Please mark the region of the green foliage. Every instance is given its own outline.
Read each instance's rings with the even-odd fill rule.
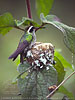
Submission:
[[[61,86],[58,91],[58,92],[62,93],[67,96],[69,100],[74,100],[74,97],[72,93],[67,90],[64,86]]]
[[[27,98],[34,98],[32,99],[36,98],[40,98],[39,99],[43,98],[47,98],[45,97],[49,94],[48,87],[56,84],[57,82],[57,72],[51,67],[49,67],[49,70],[44,69],[40,71],[33,70],[30,72],[29,73],[23,80],[20,76],[18,79],[18,85],[20,92],[22,95],[22,97]]]
[[[63,32],[64,38],[64,42],[65,44],[69,49],[72,53],[75,53],[75,28],[71,27],[68,26],[60,22],[59,18],[54,15],[46,15],[48,16],[44,17],[43,12],[40,16],[41,21],[44,23],[52,24],[53,25],[57,28]]]
[[[40,27],[40,25],[36,23],[36,22],[31,19],[24,17],[23,16],[22,21],[18,20],[14,20],[13,16],[9,13],[4,13],[4,14],[0,16],[0,34],[6,35],[4,34],[8,33],[12,28],[16,27],[15,28],[22,25],[25,26],[29,26],[31,24],[36,27]]]
[[[27,68],[31,67],[30,66],[28,62],[27,64],[26,60],[22,65],[21,62],[17,68],[18,72],[21,73],[25,72]]]
[[[12,80],[12,84],[17,84],[17,78],[16,77]]]
[[[56,64],[52,66],[54,67],[47,66],[45,66],[50,68],[47,71],[46,69],[38,70],[29,69],[30,67],[29,63],[25,61],[23,64],[19,64],[18,68],[17,69],[20,74],[19,74],[17,78],[14,79],[12,83],[15,84],[17,83],[18,80],[18,85],[20,92],[22,95],[22,97],[27,98],[33,98],[33,99],[35,98],[44,99],[46,100],[46,97],[49,93],[48,87],[52,86],[53,85],[58,85],[63,81],[65,76],[65,72],[64,70],[65,68],[69,68],[73,70],[72,66],[65,60],[63,56],[56,51],[54,55],[54,59],[56,62]],[[42,12],[41,16],[40,17],[40,18],[42,22],[42,23],[51,24],[53,25],[60,30],[61,30],[64,36],[64,42],[65,44],[69,49],[72,53],[75,53],[75,28],[71,27],[68,26],[60,22],[60,19],[54,15],[47,15],[49,12],[52,6],[54,0],[36,0],[37,8],[38,15]],[[20,29],[19,26],[23,25],[24,26],[28,26],[33,25],[35,27],[40,27],[40,25],[33,20],[25,17],[22,18],[22,21],[18,20],[14,20],[13,16],[9,13],[6,13],[0,16],[0,34],[4,34],[3,35],[10,31],[13,27]],[[69,98],[71,99],[73,98],[74,100],[72,93],[71,93],[66,89],[62,86],[61,86],[58,91],[59,92],[63,93],[64,94]],[[17,64],[20,62],[18,59]],[[44,17],[45,14],[46,17]],[[43,14],[44,12],[44,15]]]
[[[15,63],[17,67],[20,63],[20,55],[19,55],[16,60]]]
[[[49,13],[51,8],[52,8],[52,5],[54,0],[36,0],[37,12],[39,16],[41,14],[39,13],[44,13],[45,16]]]
[[[12,28],[13,26],[14,28],[15,24],[14,19],[10,13],[6,13],[0,16],[0,34],[4,34],[3,35],[10,31]]]
[[[62,63],[64,68],[69,68],[73,70],[72,65],[62,56],[59,52],[55,51],[54,55],[58,58],[59,58],[59,59]]]
[[[25,77],[24,78],[29,74],[25,71],[30,67],[29,63],[26,62],[26,60],[23,64],[21,63],[18,65],[17,70],[20,74],[12,80],[12,84],[17,84],[17,82],[18,78],[23,77],[21,78]],[[18,64],[18,63],[17,62],[17,64]],[[24,75],[24,73],[25,73],[25,74]]]
[[[44,98],[49,94],[48,87],[53,85],[57,85],[55,84],[59,85],[64,79],[65,75],[64,67],[65,68],[64,66],[66,66],[66,68],[70,65],[56,50],[55,54],[54,59],[56,62],[56,63],[53,67],[49,67],[50,69],[48,70],[44,69],[40,71],[37,71],[32,69],[31,71],[31,68],[29,72],[27,69],[31,66],[26,62],[23,63],[25,64],[19,64],[18,68],[17,69],[19,72],[20,73],[18,77],[17,78],[19,90],[22,95],[23,98],[33,98],[38,97],[36,98],[40,97],[38,98]],[[62,88],[61,92],[70,98],[73,98],[72,94],[67,91],[63,89]],[[17,82],[15,81],[12,83],[14,84]],[[72,68],[71,65],[70,67]],[[56,68],[56,72],[55,70]],[[60,92],[59,90],[58,92]]]
[[[18,26],[22,25],[27,26],[31,24],[32,22],[32,25],[36,27],[40,27],[40,25],[36,23],[36,22],[29,18],[23,17],[21,22],[20,20],[15,20],[16,26]]]
[[[58,74],[58,79],[57,77],[58,81],[57,85],[58,85],[64,80],[65,74],[64,67],[60,60],[58,59],[60,58],[55,56],[54,59],[56,61],[56,65],[55,63],[54,67],[56,70]]]
[[[24,64],[19,64],[18,68],[17,69],[19,72],[20,73],[17,78],[19,90],[23,98],[35,98],[33,99],[37,98],[41,98],[39,99],[43,98],[47,98],[45,97],[49,94],[48,87],[49,87],[53,85],[58,85],[64,80],[65,74],[64,68],[65,68],[64,66],[66,65],[67,68],[69,64],[70,65],[56,50],[55,54],[54,59],[56,62],[56,63],[53,67],[49,67],[49,70],[43,69],[39,71],[33,70],[33,68],[29,70],[30,66],[25,60]],[[59,89],[58,88],[58,92],[62,93],[68,97],[69,98],[73,98],[73,97],[72,93],[71,93],[62,87]],[[16,84],[16,80],[12,82],[14,83],[12,84]],[[23,78],[24,73],[25,75]]]

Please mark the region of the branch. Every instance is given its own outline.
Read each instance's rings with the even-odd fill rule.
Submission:
[[[25,30],[17,26],[13,27],[15,28],[23,31],[25,31]]]
[[[25,31],[25,30],[17,26],[4,26],[0,27],[1,28],[9,28],[10,27],[15,28],[20,30]]]
[[[46,23],[42,23],[40,27],[36,28],[35,31],[39,31],[38,30],[46,27],[43,26],[47,24]]]
[[[28,18],[32,19],[31,10],[30,4],[30,0],[26,0],[27,10],[27,12]]]
[[[65,79],[52,91],[46,98],[48,98],[52,96],[56,91],[59,87],[60,89],[60,86],[64,84],[69,78],[75,74],[75,71],[73,72]]]
[[[26,72],[30,70],[32,67],[33,66],[30,67],[23,72],[17,76],[17,79]]]

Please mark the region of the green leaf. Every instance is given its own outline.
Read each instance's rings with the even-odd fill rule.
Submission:
[[[16,77],[12,80],[12,84],[17,84],[17,78]]]
[[[17,70],[19,73],[23,73],[24,72],[30,67],[29,63],[25,61],[24,63],[23,61],[23,65],[21,62],[17,68]]]
[[[15,20],[16,25],[18,26],[22,25],[26,26],[30,25],[31,22],[32,24],[32,25],[36,27],[40,27],[40,25],[36,23],[36,22],[31,19],[24,17],[23,16],[22,21],[18,20]]]
[[[17,67],[20,63],[20,55],[19,55],[16,60],[15,63],[15,64]]]
[[[17,71],[21,74],[18,75],[16,79],[19,79],[20,77],[24,78],[28,75],[28,71],[30,71],[31,70],[30,65],[27,61],[24,61],[23,64],[21,62],[17,68]]]
[[[54,55],[60,60],[63,65],[64,68],[69,68],[73,70],[72,65],[62,56],[59,52],[55,51]]]
[[[24,22],[19,20],[15,20],[16,26],[19,26],[23,24]]]
[[[0,16],[0,34],[4,34],[3,35],[10,31],[12,28],[12,27],[16,25],[14,21],[13,17],[10,13],[6,13]]]
[[[45,16],[49,13],[51,8],[52,8],[53,2],[55,0],[36,0],[37,12],[39,16],[41,14],[39,13],[44,13]]]
[[[29,73],[24,79],[20,78],[18,80],[18,85],[20,92],[21,93],[23,98],[29,98],[27,99],[32,98],[36,100],[37,98],[41,99],[41,98],[46,100],[46,96],[49,94],[48,87],[53,85],[57,84],[57,72],[51,67],[49,67],[49,70],[43,69],[42,71],[38,71],[34,70]]]
[[[67,90],[64,86],[61,86],[58,91],[58,92],[62,93],[68,97],[69,99],[70,100],[74,100],[74,97],[72,93]]]
[[[41,14],[40,17],[41,21],[44,23],[52,24],[53,25],[57,28],[63,32],[64,38],[64,42],[65,44],[72,53],[75,53],[75,28],[71,27],[68,26],[60,22],[60,19],[54,15],[47,15],[45,18],[43,14]]]
[[[65,75],[64,67],[62,63],[61,62],[58,57],[54,56],[54,60],[56,61],[56,65],[55,63],[54,67],[56,70],[58,74],[58,84],[57,82],[58,86],[64,79]]]

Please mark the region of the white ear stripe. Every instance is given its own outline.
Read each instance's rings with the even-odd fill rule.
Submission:
[[[30,31],[33,26],[30,26],[28,30],[28,33]]]

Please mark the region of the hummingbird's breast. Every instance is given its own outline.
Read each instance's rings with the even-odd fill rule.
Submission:
[[[33,38],[34,37],[30,34],[25,34],[21,37],[20,42],[25,42],[23,41],[27,40],[27,42],[31,42]]]

